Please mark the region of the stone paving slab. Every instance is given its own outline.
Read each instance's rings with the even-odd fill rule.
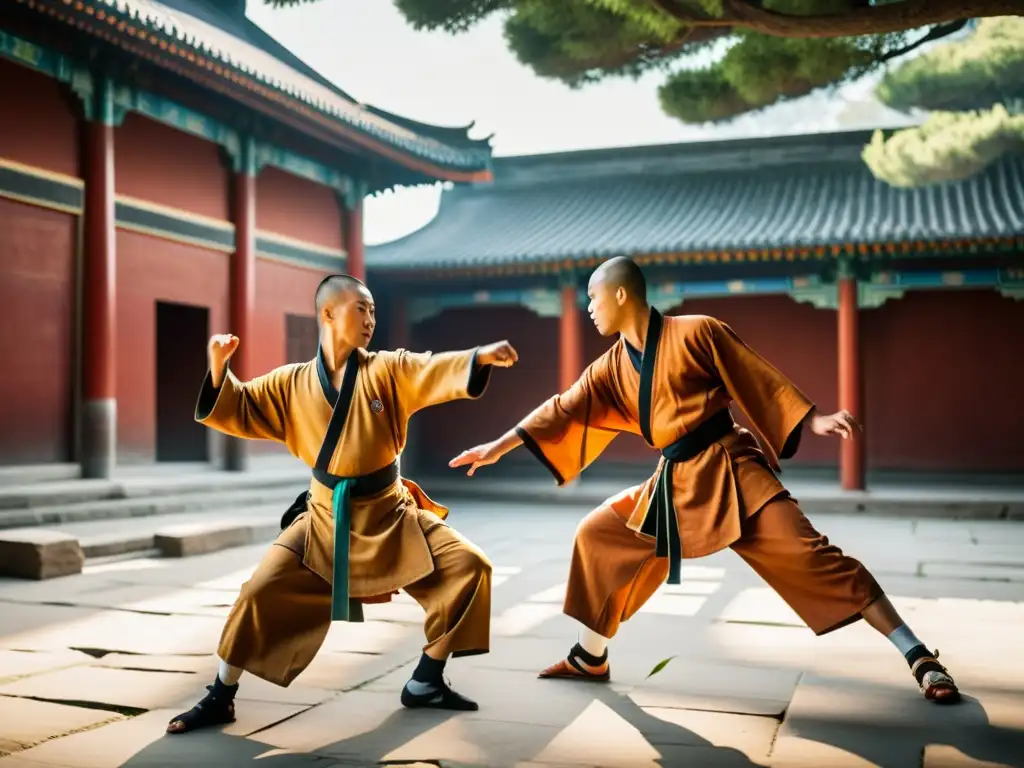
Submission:
[[[17,605],[9,612],[15,616],[33,609],[46,608],[47,621],[36,623],[33,629],[0,638],[0,647],[47,651],[74,649],[100,649],[108,651],[160,655],[181,655],[204,654],[215,648],[223,626],[223,620],[215,617],[185,616],[166,616],[116,611]]]
[[[16,753],[48,740],[124,719],[124,717],[116,713],[43,701],[16,698],[0,694],[0,755],[4,752]]]
[[[88,663],[93,659],[89,655],[75,651],[65,650],[50,652],[39,652],[4,650],[0,650],[0,683],[5,683],[26,676]]]
[[[46,584],[0,585],[0,668],[16,672],[0,684],[65,688],[99,688],[92,681],[165,679],[148,703],[135,691],[147,683],[107,684],[102,697],[159,707],[127,721],[98,728],[103,740],[70,735],[0,759],[0,768],[183,766],[187,765],[339,768],[387,761],[452,766],[558,765],[815,766],[1020,765],[1024,681],[1024,667],[1003,662],[1018,655],[1024,631],[1024,583],[920,574],[925,552],[957,564],[1021,562],[1012,529],[989,524],[829,518],[827,533],[845,549],[893,569],[880,579],[918,635],[937,647],[969,698],[962,707],[940,709],[924,702],[896,649],[862,622],[820,638],[785,615],[787,607],[729,550],[684,566],[682,585],[661,590],[651,605],[624,625],[612,643],[612,685],[537,680],[536,672],[566,654],[579,627],[559,612],[576,514],[509,504],[455,510],[460,530],[502,564],[493,602],[494,618],[507,617],[488,655],[452,661],[447,672],[457,689],[481,701],[480,712],[455,714],[404,710],[397,697],[422,648],[421,611],[407,595],[390,605],[370,607],[366,624],[335,624],[314,664],[287,690],[245,677],[238,698],[238,723],[185,737],[164,737],[165,722],[197,701],[214,674],[222,615],[194,615],[229,604],[267,547],[255,546],[191,558],[186,567],[156,558],[88,566],[82,574]],[[655,662],[676,657],[659,675],[645,679]],[[135,745],[129,755],[121,745],[120,732]]]
[[[87,702],[111,706],[146,710],[169,706],[187,697],[200,687],[194,673],[149,672],[101,667],[80,666],[24,678],[15,682],[0,686],[0,695],[61,701]]]

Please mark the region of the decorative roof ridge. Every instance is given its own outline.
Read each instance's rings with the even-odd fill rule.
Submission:
[[[489,168],[490,151],[479,146],[452,146],[431,135],[419,135],[408,127],[375,113],[321,76],[315,78],[269,52],[208,21],[156,0],[60,0],[61,4],[103,20],[103,7],[111,9],[143,28],[168,38],[171,43],[194,50],[197,54],[208,57],[331,118],[404,149],[413,154],[457,168]],[[286,82],[271,71],[267,72],[220,46],[180,28],[176,15],[187,17],[196,24],[208,27],[215,37],[222,35],[254,50],[257,57],[263,56],[295,75],[299,82]]]
[[[862,164],[861,151],[871,138],[872,130],[857,129],[813,134],[792,134],[579,150],[560,152],[499,156],[492,159],[496,188],[574,180],[643,175],[647,176],[692,173],[748,172],[776,167],[823,163],[831,165]]]

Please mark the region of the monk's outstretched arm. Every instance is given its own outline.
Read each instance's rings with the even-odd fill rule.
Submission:
[[[390,368],[399,405],[407,416],[431,406],[462,399],[478,399],[486,392],[493,366],[480,361],[478,348],[461,351],[413,353],[405,350],[390,353]]]
[[[234,437],[248,439],[262,439],[285,442],[291,385],[295,366],[284,366],[247,382],[240,382],[226,366],[220,377],[214,377],[209,371],[204,380],[195,411],[195,419],[202,424]]]
[[[606,355],[594,362],[568,390],[549,399],[535,409],[499,440],[498,444],[511,450],[520,444],[524,445],[551,473],[558,485],[563,485],[577,476],[604,451],[618,433],[630,429],[630,422],[619,406],[610,382],[610,355]]]
[[[799,447],[803,424],[815,413],[815,404],[774,366],[743,342],[728,325],[712,318],[705,318],[701,329],[702,345],[713,367],[732,398],[737,402],[768,442],[773,452],[782,459],[792,458]]]

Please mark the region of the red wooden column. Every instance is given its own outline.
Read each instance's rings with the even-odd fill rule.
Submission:
[[[584,359],[581,314],[577,299],[577,287],[574,279],[564,281],[561,290],[561,304],[559,356],[559,392],[565,392],[578,379],[584,368]]]
[[[250,139],[243,143],[242,154],[234,169],[232,207],[235,230],[235,251],[232,257],[230,273],[230,332],[239,337],[240,343],[231,361],[231,371],[242,381],[250,379],[255,375],[251,368],[252,351],[256,343],[254,320],[256,265],[255,260],[256,242],[256,178],[255,147]],[[226,468],[231,471],[244,471],[248,466],[246,441],[235,438],[227,438],[225,461]]]
[[[116,382],[117,360],[116,333],[116,265],[114,112],[112,83],[105,79],[97,82],[98,89],[92,112],[83,123],[83,167],[84,189],[82,285],[82,379],[81,464],[83,476],[89,478],[109,478],[116,464]]]
[[[366,282],[363,227],[363,189],[361,183],[355,181],[353,193],[347,198],[343,207],[343,227],[344,243],[347,255],[346,270],[348,274]]]
[[[838,308],[837,319],[838,341],[838,385],[839,407],[848,411],[859,420],[863,417],[863,381],[859,327],[858,292],[857,277],[845,266],[838,276]],[[863,490],[865,486],[865,444],[861,435],[840,442],[840,469],[841,487],[845,490]]]

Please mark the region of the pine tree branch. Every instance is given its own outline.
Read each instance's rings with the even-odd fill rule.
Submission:
[[[683,5],[677,0],[651,0],[655,5],[682,23],[696,27],[728,27],[739,28],[779,37],[814,38],[829,38],[888,33],[967,19],[1019,14],[1021,0],[904,0],[877,6],[858,6],[840,14],[800,16],[782,14],[765,9],[757,3],[744,0],[722,0],[723,12],[721,16],[713,17],[696,12],[691,5]]]

